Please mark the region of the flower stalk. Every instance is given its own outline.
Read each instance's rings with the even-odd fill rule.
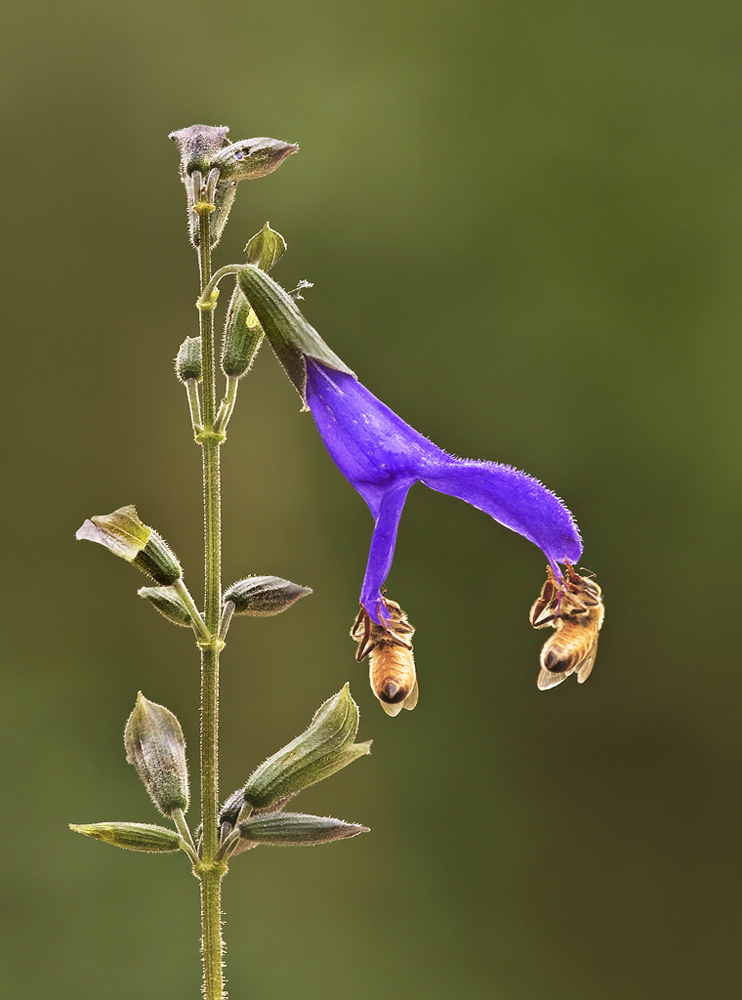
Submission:
[[[214,203],[201,200],[193,207],[199,217],[199,241],[200,297],[198,301],[201,342],[203,429],[197,436],[203,456],[204,531],[204,620],[209,639],[199,642],[201,653],[201,738],[200,745],[203,858],[194,870],[201,883],[202,945],[205,1000],[223,1000],[223,941],[221,929],[221,880],[226,870],[225,863],[213,863],[217,851],[219,690],[220,652],[224,642],[218,638],[221,613],[221,504],[220,449],[225,434],[215,431],[216,397],[214,331],[214,295],[205,302],[203,294],[211,279],[211,234],[210,219]]]

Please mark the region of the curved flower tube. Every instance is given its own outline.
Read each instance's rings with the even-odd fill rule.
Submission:
[[[462,499],[541,547],[558,580],[562,578],[558,563],[577,563],[583,550],[576,523],[561,500],[534,478],[516,469],[498,463],[461,459],[448,454],[415,430],[365,388],[352,374],[337,370],[306,355],[306,399],[324,443],[342,473],[365,500],[376,520],[360,600],[368,615],[381,626],[383,610],[381,590],[391,567],[399,520],[410,487],[418,481],[435,490]]]

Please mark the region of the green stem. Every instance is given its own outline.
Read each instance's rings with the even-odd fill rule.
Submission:
[[[233,411],[235,405],[239,379],[231,376],[226,376],[226,387],[224,399],[222,401],[216,417],[216,430],[221,433],[225,432]]]
[[[182,577],[174,585],[190,614],[194,629],[198,637],[198,642],[210,643],[212,638],[211,634],[207,628],[196,606],[190,593],[183,582]]]
[[[245,265],[234,264],[224,266],[216,272],[210,280],[202,286],[201,296],[198,305],[202,303],[205,305],[212,301],[213,294],[221,280],[227,275],[239,273]]]
[[[197,383],[195,379],[187,379],[185,385],[188,399],[192,425],[196,435],[203,430],[199,392]]]
[[[201,295],[198,302],[201,334],[203,430],[197,437],[203,452],[204,527],[205,537],[205,604],[204,619],[210,640],[198,642],[201,649],[201,810],[203,837],[202,864],[195,869],[201,883],[202,915],[202,940],[205,1000],[223,1000],[223,943],[221,931],[221,879],[226,869],[224,864],[213,864],[218,845],[218,740],[219,654],[223,644],[217,637],[221,615],[221,537],[220,446],[223,436],[215,432],[216,400],[213,311],[216,298],[205,300],[203,293],[211,279],[211,248],[210,215],[214,205],[199,199],[196,206],[199,216],[199,255]]]
[[[182,809],[178,809],[174,811],[172,818],[177,829],[185,845],[186,851],[194,864],[198,864],[199,860],[190,829],[188,826]]]

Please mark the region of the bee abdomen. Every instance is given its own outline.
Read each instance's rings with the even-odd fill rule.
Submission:
[[[403,702],[410,693],[415,683],[415,673],[414,662],[411,651],[399,646],[388,646],[384,645],[372,651],[371,658],[370,680],[373,691],[382,702],[393,705]]]

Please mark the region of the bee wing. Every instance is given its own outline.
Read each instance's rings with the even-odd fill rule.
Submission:
[[[392,704],[379,699],[378,699],[381,706],[387,715],[394,717],[400,713],[403,707],[403,702],[399,702]]]
[[[593,668],[597,653],[598,641],[596,636],[595,641],[587,655],[576,668],[578,683],[582,684],[587,680]]]
[[[410,692],[402,704],[405,709],[410,711],[414,709],[418,703],[419,691],[417,677],[415,677],[415,682]]]
[[[551,671],[544,667],[541,667],[537,680],[537,686],[539,690],[547,690],[556,686],[563,682],[574,671],[572,669],[561,672],[557,672]]]

